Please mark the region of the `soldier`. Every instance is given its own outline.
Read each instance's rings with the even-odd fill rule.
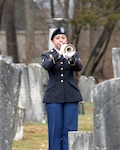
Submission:
[[[68,150],[68,131],[77,131],[78,127],[78,102],[83,100],[79,89],[76,81],[74,78],[73,72],[76,71],[80,71],[82,68],[81,60],[80,59],[77,52],[73,50],[73,47],[71,46],[67,48],[67,44],[68,40],[64,28],[61,27],[56,29],[53,33],[51,37],[51,40],[54,46],[53,49],[43,53],[42,56],[42,66],[48,71],[49,77],[49,78],[45,94],[43,100],[44,103],[46,103],[46,108],[48,123],[48,128],[49,146],[49,150]],[[69,51],[68,55],[67,56],[67,51],[65,54],[65,49]]]

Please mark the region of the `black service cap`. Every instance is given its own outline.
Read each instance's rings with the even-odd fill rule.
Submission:
[[[51,39],[52,41],[54,37],[54,36],[60,34],[65,34],[66,36],[66,32],[64,28],[62,27],[55,29],[52,34]]]

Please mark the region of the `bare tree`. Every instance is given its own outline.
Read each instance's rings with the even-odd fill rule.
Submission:
[[[1,26],[2,17],[4,5],[6,1],[7,0],[0,0],[0,28]]]
[[[73,25],[72,23],[72,30],[71,43],[72,43],[77,47],[78,42],[80,34],[81,28],[79,23],[75,22],[74,23]],[[73,18],[76,19],[78,18],[78,13],[80,9],[80,2],[78,0],[74,0],[74,7],[73,14]]]
[[[51,10],[51,17],[54,18],[55,17],[54,6],[54,0],[50,0]]]
[[[17,42],[16,34],[15,23],[14,11],[15,9],[15,0],[6,0],[5,7],[4,6],[5,18],[6,33],[7,49],[7,55],[12,56],[13,58],[13,62],[18,63],[19,61],[18,53]]]
[[[34,37],[35,39],[34,34],[34,4],[33,0],[24,0],[25,6],[25,12],[26,28],[26,63],[29,63],[32,59],[34,55],[35,51],[35,41]]]
[[[91,54],[84,70],[82,74],[86,75],[87,76],[93,75],[94,72],[98,64],[106,50],[111,36],[112,34],[112,32],[115,26],[116,22],[115,22],[111,24],[107,24],[104,29],[104,30],[101,35],[93,50]]]
[[[69,18],[69,0],[64,0],[64,16],[65,18]]]
[[[76,21],[76,23],[72,24],[71,29],[72,27],[71,41],[72,44],[75,45],[75,46],[78,51],[77,46],[78,42],[81,29],[80,24],[79,25]],[[76,19],[78,18],[78,12],[80,9],[80,2],[78,0],[74,0],[74,7],[73,14],[73,18]],[[78,82],[79,80],[79,73],[77,72],[75,72],[75,75],[74,73],[76,81]]]
[[[116,17],[117,18],[113,18],[113,20],[109,19],[111,20],[108,19],[108,21],[104,27],[103,31],[99,39],[98,40],[98,41],[93,49],[93,50],[90,56],[85,68],[84,69],[82,74],[86,75],[87,76],[93,75],[96,68],[105,52],[106,52],[109,41],[111,37],[113,31],[117,22],[118,18]],[[114,15],[118,10],[118,14],[119,12],[120,2],[116,0],[114,3],[114,6],[112,6],[113,10]]]

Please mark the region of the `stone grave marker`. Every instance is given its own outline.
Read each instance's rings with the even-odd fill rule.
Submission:
[[[107,80],[105,81],[96,85],[94,89],[94,129],[94,136],[95,150],[119,150],[120,148],[120,78],[113,78],[115,79]]]
[[[14,64],[5,59],[2,59],[0,56],[0,150],[11,150],[12,148],[12,144],[14,137],[14,132],[15,122],[18,106],[19,91],[20,87],[20,69]]]

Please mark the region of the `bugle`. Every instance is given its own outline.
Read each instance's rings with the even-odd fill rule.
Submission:
[[[61,45],[61,47],[60,51],[62,51],[63,55],[64,58],[70,58],[75,54],[76,50],[75,46],[72,44],[65,44]]]

